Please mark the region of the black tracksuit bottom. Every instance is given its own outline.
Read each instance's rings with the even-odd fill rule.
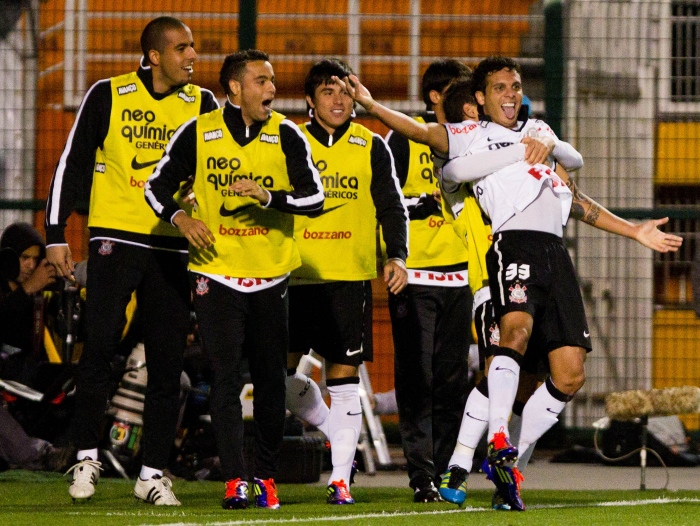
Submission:
[[[125,311],[134,290],[144,330],[144,344],[148,376],[143,415],[143,465],[158,469],[166,467],[175,436],[180,403],[180,378],[183,366],[183,356],[189,324],[190,308],[190,294],[186,266],[186,255],[175,251],[157,250],[114,241],[92,240],[90,244],[87,274],[86,324],[87,334],[83,352],[78,365],[76,380],[76,412],[72,427],[73,444],[80,449],[92,449],[98,447],[100,440],[99,431],[107,406],[111,384],[111,362],[119,344],[126,321]]]
[[[212,373],[210,404],[211,417],[224,480],[236,479],[249,480],[244,458],[244,430],[240,397],[242,386],[242,359],[247,356],[254,394],[255,464],[253,476],[261,479],[276,478],[284,432],[287,354],[289,345],[287,280],[268,289],[249,293],[241,292],[192,272],[190,278],[194,295],[194,306],[203,345]]]
[[[388,295],[394,346],[395,385],[399,417],[399,428],[411,487],[425,487],[430,480],[436,482],[446,469],[455,446],[467,395],[468,381],[468,354],[469,348],[472,298],[468,287],[440,287],[409,284],[398,296]]]

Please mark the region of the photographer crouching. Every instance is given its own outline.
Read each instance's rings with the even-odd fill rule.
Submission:
[[[45,242],[39,233],[28,223],[13,223],[4,230],[0,239],[0,343],[0,379],[32,386],[35,382],[39,363],[46,360],[44,319],[45,303],[43,291],[56,283],[55,269],[45,260]],[[39,438],[30,437],[6,407],[8,401],[13,401],[16,397],[5,389],[0,389],[0,464],[4,463],[11,467],[35,470],[62,470],[70,458],[64,450],[55,448],[48,442]]]

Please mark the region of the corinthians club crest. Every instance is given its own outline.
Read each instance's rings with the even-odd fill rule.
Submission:
[[[509,300],[514,303],[523,303],[527,302],[527,297],[526,293],[527,287],[522,285],[518,282],[517,282],[509,288],[510,292]]]
[[[209,279],[202,276],[196,279],[196,295],[203,296],[209,292],[209,288],[208,283]]]
[[[500,330],[498,324],[494,322],[489,328],[490,335],[489,339],[489,343],[492,345],[498,345],[500,341]]]
[[[101,240],[101,245],[98,251],[99,254],[104,256],[109,255],[112,253],[115,244],[113,241],[107,240]]]

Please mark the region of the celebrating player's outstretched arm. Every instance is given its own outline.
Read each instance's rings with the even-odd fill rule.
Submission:
[[[669,218],[653,219],[637,224],[632,223],[612,213],[604,207],[582,193],[566,171],[558,165],[556,171],[572,192],[573,198],[571,210],[571,216],[599,229],[633,239],[648,248],[663,253],[677,251],[683,241],[681,237],[661,231],[658,227],[668,222]]]

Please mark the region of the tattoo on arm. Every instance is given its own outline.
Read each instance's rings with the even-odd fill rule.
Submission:
[[[600,216],[600,207],[587,196],[583,194],[571,178],[566,183],[572,194],[573,201],[570,214],[573,218],[578,219],[592,226],[595,226]]]
[[[584,217],[585,213],[583,207],[580,203],[576,202],[572,202],[572,204],[570,214],[574,219],[580,220]]]
[[[591,205],[589,209],[583,218],[584,222],[592,226],[596,224],[600,215],[600,207],[594,202],[592,202],[586,198],[586,199]]]
[[[574,182],[573,179],[569,178],[569,179],[566,183],[567,187],[568,187],[572,194],[573,200],[574,202],[583,200],[582,198],[582,194],[577,186]]]

